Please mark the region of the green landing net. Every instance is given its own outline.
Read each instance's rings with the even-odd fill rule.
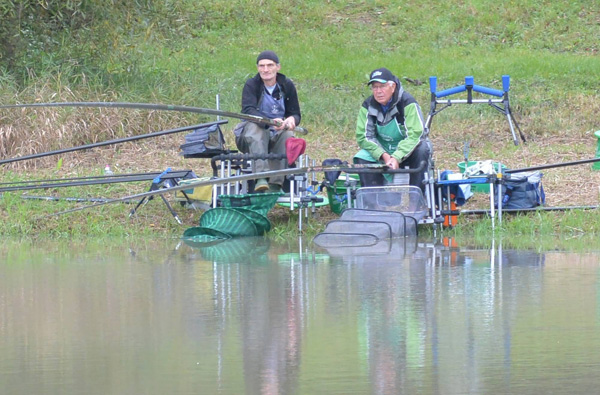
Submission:
[[[187,229],[183,235],[184,241],[191,245],[202,245],[206,243],[213,243],[231,238],[262,236],[271,229],[271,224],[267,217],[268,212],[273,208],[282,192],[273,193],[228,195],[219,195],[222,206],[205,211],[200,218],[198,226]]]

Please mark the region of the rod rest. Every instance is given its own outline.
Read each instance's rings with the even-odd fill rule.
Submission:
[[[466,91],[470,95],[472,91],[499,97],[503,97],[510,89],[510,75],[502,75],[502,83],[503,89],[500,90],[474,84],[474,76],[465,76],[465,84],[450,88],[441,91],[437,91],[437,76],[430,76],[430,91],[432,94],[432,98],[440,98],[452,95]]]
[[[356,168],[348,167],[348,168],[341,166],[340,167],[344,172],[352,174],[355,173],[384,173],[397,174],[395,173],[404,174],[409,174],[422,172],[426,169],[427,165],[427,161],[421,161],[420,165],[416,168],[409,169],[401,168],[393,170],[384,167],[380,168]]]
[[[252,160],[277,160],[286,159],[286,155],[282,154],[271,154],[273,153],[258,155],[243,154],[238,153],[234,154],[220,154],[215,156],[211,158],[211,166],[213,170],[218,170],[217,161],[227,161],[231,162],[232,166],[242,167],[248,162]]]

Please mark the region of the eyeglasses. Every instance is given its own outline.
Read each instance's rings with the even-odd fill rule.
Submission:
[[[384,84],[380,84],[378,85],[372,84],[370,87],[372,91],[381,90],[383,90],[389,87],[391,87],[391,85],[390,83],[386,83]]]

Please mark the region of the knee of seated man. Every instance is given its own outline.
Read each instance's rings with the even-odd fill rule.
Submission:
[[[425,156],[429,156],[431,153],[431,148],[429,143],[425,140],[422,140],[417,146],[414,152],[418,154],[416,155]]]
[[[287,140],[289,138],[294,137],[294,132],[291,130],[283,130],[281,133],[281,138],[284,138],[282,139]]]
[[[431,152],[427,144],[420,144],[415,150],[411,156],[412,158],[413,166],[416,167],[420,166],[423,161],[427,163],[431,158]]]
[[[265,131],[269,131],[260,125],[257,124],[253,122],[248,122],[245,126],[243,130],[245,135],[254,135],[256,134],[261,135],[265,133]]]

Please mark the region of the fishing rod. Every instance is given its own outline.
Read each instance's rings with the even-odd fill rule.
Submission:
[[[113,102],[56,102],[54,103],[40,103],[1,105],[0,109],[19,108],[52,107],[82,107],[105,108],[121,108],[168,111],[186,112],[234,118],[258,123],[270,126],[280,126],[280,123],[268,118],[253,115],[237,113],[219,110],[186,106],[143,103]],[[308,134],[307,130],[298,126],[291,131],[301,134]]]
[[[0,186],[11,185],[34,184],[40,184],[50,182],[58,182],[65,181],[63,182],[76,181],[87,180],[106,179],[110,179],[118,177],[132,177],[141,176],[158,175],[163,172],[147,172],[145,173],[128,173],[107,175],[93,176],[88,176],[65,178],[45,179],[31,180],[27,180],[7,182],[0,182]]]
[[[18,185],[14,186],[0,187],[0,193],[7,192],[55,188],[70,187],[96,185],[100,184],[101,185],[114,183],[137,182],[153,180],[159,175],[164,174],[161,172],[159,173],[152,173],[128,175],[118,175],[99,177],[91,177],[88,179],[83,178],[79,179],[75,178],[74,181],[62,182],[43,182],[27,185]],[[192,170],[181,170],[179,171],[170,171],[161,177],[161,179],[184,178],[190,174]]]
[[[528,171],[533,171],[546,169],[559,167],[563,167],[590,163],[599,162],[600,158],[591,158],[593,159],[588,159],[575,161],[550,164],[543,165],[525,168],[504,171],[504,173],[514,173]]]
[[[90,205],[75,208],[47,215],[40,218],[62,215],[83,210],[102,206],[107,204],[140,199],[156,195],[160,195],[183,190],[187,190],[198,187],[211,186],[218,184],[231,183],[262,178],[267,178],[275,176],[283,176],[306,173],[332,171],[346,171],[350,172],[361,169],[373,169],[374,171],[406,173],[414,171],[414,169],[405,169],[389,170],[387,166],[383,164],[343,164],[341,165],[333,165],[292,168],[255,173],[245,174],[223,178],[215,178],[207,180],[201,180],[187,183],[184,185],[178,185],[137,194],[109,200],[104,202],[100,202]],[[424,168],[426,162],[422,162],[420,168]]]
[[[512,214],[516,214],[524,212],[549,211],[556,211],[579,210],[594,210],[599,208],[600,206],[596,205],[589,206],[554,206],[556,207],[548,206],[541,206],[529,208],[502,209],[502,213]],[[474,210],[457,210],[450,213],[452,215],[490,215],[490,209],[476,209]],[[444,214],[443,210],[441,214]]]
[[[138,140],[176,133],[227,123],[227,120],[213,122],[195,125],[166,130],[152,133],[111,140],[74,147],[52,151],[7,159],[0,160],[0,165],[9,163],[55,155],[81,150],[89,149],[93,148]]]
[[[110,199],[104,198],[88,198],[66,197],[44,196],[25,195],[20,196],[22,199],[31,200],[57,201],[80,202],[105,202]],[[126,203],[134,203],[132,202],[123,202]]]
[[[178,191],[188,189],[205,186],[210,186],[221,183],[225,183],[249,180],[261,178],[266,178],[272,176],[282,176],[301,173],[304,171],[299,168],[292,168],[288,169],[247,174],[225,178],[219,178],[188,183],[184,185],[178,185],[137,194],[109,200],[105,202],[100,202],[93,204],[79,207],[68,210],[58,212],[41,217],[42,218],[56,216],[71,213],[101,206],[112,203],[123,202],[131,200],[143,199],[144,198]]]
[[[138,182],[152,180],[164,172],[152,172],[148,173],[137,173],[97,176],[39,180],[8,182],[0,183],[0,193],[7,192],[70,187],[111,184],[115,183]],[[411,173],[421,171],[421,168],[411,169],[385,170],[388,168],[383,165],[354,165],[342,164],[343,170],[349,173],[380,172],[399,173]],[[178,178],[182,179],[190,174],[193,170],[181,170],[177,171],[171,171],[167,173],[168,178]]]

